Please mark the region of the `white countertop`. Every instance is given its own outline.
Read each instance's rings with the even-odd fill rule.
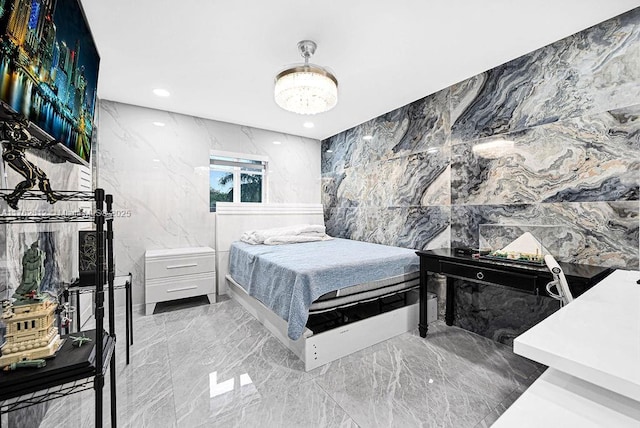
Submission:
[[[549,368],[514,402],[492,426],[492,428],[531,428],[552,427],[575,428],[600,428],[604,427],[627,428],[638,428],[640,424],[640,403],[562,372]]]
[[[640,402],[640,286],[636,282],[640,277],[640,271],[617,270],[571,303],[550,316],[515,339],[514,348],[515,353]]]

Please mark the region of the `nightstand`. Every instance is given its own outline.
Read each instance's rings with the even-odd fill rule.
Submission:
[[[153,314],[156,303],[196,296],[207,295],[211,304],[216,302],[215,278],[215,250],[209,247],[193,247],[189,248],[154,250],[145,251],[145,312],[147,316]]]

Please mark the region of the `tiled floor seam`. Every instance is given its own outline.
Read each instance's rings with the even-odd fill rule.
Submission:
[[[485,414],[482,418],[474,427],[475,428],[483,428],[486,426],[485,421],[493,414],[497,412],[501,414],[504,412],[498,409],[501,407],[508,408],[508,406],[503,406],[503,403],[509,400],[511,396],[517,389],[518,388],[514,388],[514,390],[510,392],[504,400],[499,403],[489,410],[489,412]]]
[[[173,426],[177,427],[178,425],[177,410],[176,412],[177,406],[174,390],[174,380],[171,359],[169,355],[169,344],[166,339],[167,335],[167,331],[166,318],[164,318],[162,325],[164,330],[165,344],[167,356],[169,360],[169,377],[171,381],[170,386],[171,384],[171,393],[172,399],[174,406],[173,410],[175,425]],[[149,428],[155,428],[154,426]]]
[[[310,379],[310,382],[314,382],[316,386],[322,390],[336,405],[337,406],[343,411],[358,428],[363,428],[349,412],[341,406],[339,402],[324,388],[316,381],[318,377]]]
[[[500,415],[509,408],[522,393],[518,391],[521,388],[522,384],[520,384],[510,391],[502,401],[495,406],[476,424],[474,428],[483,428],[487,426],[485,422],[489,416],[496,413]],[[533,374],[529,375],[523,383],[527,386],[523,389],[526,390],[532,382],[532,377],[534,382],[539,376],[538,369]]]

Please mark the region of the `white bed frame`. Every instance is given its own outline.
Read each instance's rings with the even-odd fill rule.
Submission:
[[[289,226],[297,224],[324,224],[322,204],[271,204],[249,205],[226,203],[218,203],[216,217],[216,251],[219,294],[228,294],[254,316],[277,338],[305,363],[305,372],[413,329],[418,325],[419,311],[419,301],[407,306],[318,334],[306,328],[300,339],[293,341],[287,336],[287,322],[269,309],[256,299],[248,295],[228,274],[229,249],[232,242],[238,240],[242,233],[247,230]]]

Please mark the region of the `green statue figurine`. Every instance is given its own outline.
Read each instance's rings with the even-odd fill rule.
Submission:
[[[38,248],[38,241],[34,241],[25,253],[22,259],[23,274],[21,284],[15,292],[12,298],[16,299],[16,304],[25,303],[35,300],[40,292],[40,287],[44,274],[44,262],[46,256],[44,252]]]

